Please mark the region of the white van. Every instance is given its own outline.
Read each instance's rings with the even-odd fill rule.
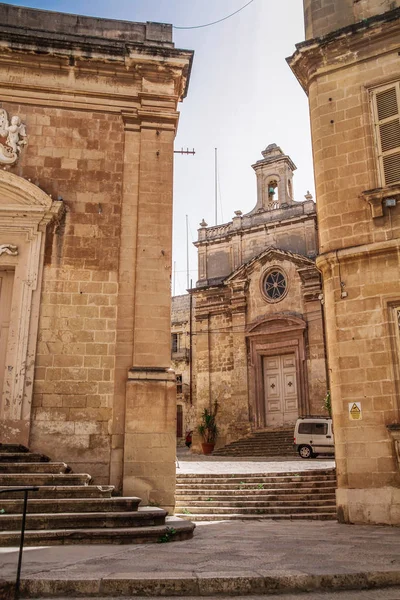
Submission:
[[[294,447],[301,457],[306,459],[311,458],[315,458],[320,454],[334,454],[334,440],[332,419],[328,417],[313,416],[299,417],[296,422],[294,434]]]

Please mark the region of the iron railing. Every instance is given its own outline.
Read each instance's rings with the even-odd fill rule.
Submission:
[[[18,600],[19,596],[20,586],[20,580],[22,561],[23,550],[25,530],[26,520],[27,506],[28,496],[29,492],[38,491],[40,488],[33,486],[28,486],[24,487],[14,487],[16,488],[9,487],[0,489],[0,493],[6,493],[23,492],[24,494],[23,513],[22,518],[21,531],[19,553],[16,580],[14,594],[14,599]]]

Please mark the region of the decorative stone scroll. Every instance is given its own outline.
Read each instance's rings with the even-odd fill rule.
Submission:
[[[18,158],[23,146],[27,144],[26,136],[26,129],[19,116],[12,116],[10,122],[6,111],[0,108],[0,164],[14,164]]]
[[[17,256],[18,254],[18,250],[17,246],[10,244],[4,244],[0,245],[0,255],[5,254],[13,256]]]

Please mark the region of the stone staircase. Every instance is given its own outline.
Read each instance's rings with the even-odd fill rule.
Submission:
[[[47,456],[31,452],[23,446],[0,444],[0,489],[23,486],[39,486],[39,491],[29,493],[25,537],[25,545],[32,546],[60,544],[124,544],[182,540],[192,538],[194,525],[178,518],[167,518],[167,511],[154,507],[139,507],[140,498],[113,496],[114,487],[110,485],[100,486],[91,484],[91,475],[71,473],[69,466],[62,462],[51,462]],[[6,492],[0,493],[0,546],[15,546],[19,544],[23,502],[23,492]]]
[[[336,473],[333,468],[290,473],[252,474],[220,474],[205,475],[181,474],[177,475],[176,516],[193,521],[207,521],[261,519],[305,519],[332,520],[336,519],[335,491],[336,487]]]
[[[280,430],[266,430],[257,432],[248,437],[240,439],[214,451],[212,456],[227,456],[250,457],[288,456],[296,455],[293,445],[294,428]]]

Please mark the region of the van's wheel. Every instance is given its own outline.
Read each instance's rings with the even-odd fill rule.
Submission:
[[[300,448],[298,450],[300,457],[307,459],[311,458],[313,454],[310,446],[304,445],[305,446],[300,446]]]

